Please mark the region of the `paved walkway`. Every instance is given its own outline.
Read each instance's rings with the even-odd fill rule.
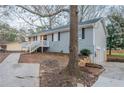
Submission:
[[[39,86],[39,64],[30,64],[22,63],[18,63],[20,55],[20,53],[13,53],[9,55],[0,65],[0,87],[35,87]]]
[[[107,62],[109,63],[105,63],[104,66],[106,70],[105,70],[99,78],[97,82],[92,86],[95,87],[124,87],[124,63],[112,62]]]

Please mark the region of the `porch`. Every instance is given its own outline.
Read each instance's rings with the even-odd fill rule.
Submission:
[[[44,48],[48,48],[49,46],[49,41],[45,40],[41,40],[39,41],[33,41],[23,42],[21,45],[22,51],[26,51],[30,52],[30,53],[35,51],[36,50],[40,47],[41,47],[41,49],[42,53]]]

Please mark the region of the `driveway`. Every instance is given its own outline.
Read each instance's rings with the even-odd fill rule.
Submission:
[[[39,85],[39,64],[32,64],[22,63],[18,63],[20,57],[20,53],[13,53],[9,55],[0,65],[0,87],[38,87]]]
[[[106,70],[102,73],[98,80],[93,86],[94,87],[124,87],[124,63],[112,62],[107,62],[102,66],[104,66]]]

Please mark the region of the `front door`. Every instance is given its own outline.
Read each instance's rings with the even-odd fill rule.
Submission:
[[[47,40],[47,35],[44,35],[44,36],[43,40]]]

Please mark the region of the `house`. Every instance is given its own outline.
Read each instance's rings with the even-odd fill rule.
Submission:
[[[10,42],[4,41],[0,41],[0,49],[4,49],[6,51],[21,51],[21,43],[17,42]]]
[[[7,46],[5,41],[0,41],[0,50],[6,50]]]
[[[6,44],[7,46],[6,50],[9,51],[21,51],[21,43],[19,42],[9,42]]]
[[[86,21],[80,23],[78,27],[78,47],[79,45],[78,51],[80,54],[80,50],[84,49],[88,49],[92,52],[91,57],[92,61],[100,64],[101,63],[105,61],[106,57],[106,29],[104,23],[103,18],[98,18],[94,19]],[[30,52],[34,52],[36,50],[41,50],[43,53],[43,51],[52,52],[58,52],[69,53],[69,37],[70,29],[68,24],[67,26],[65,26],[49,30],[45,30],[40,33],[31,35],[28,36],[28,42],[22,44],[22,48],[27,48]]]

